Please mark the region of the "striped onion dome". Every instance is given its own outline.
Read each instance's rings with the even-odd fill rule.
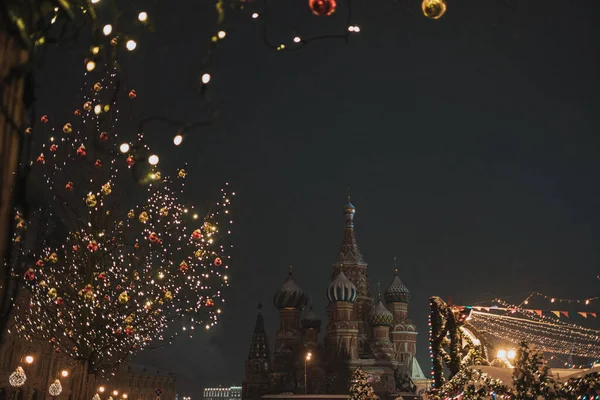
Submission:
[[[393,314],[385,307],[380,300],[377,305],[373,307],[369,315],[369,321],[372,326],[391,326],[393,323]]]
[[[403,283],[400,279],[398,275],[398,271],[396,268],[394,278],[384,293],[384,296],[386,303],[392,303],[397,302],[408,303],[411,296],[409,291],[407,287]]]
[[[280,290],[274,295],[273,300],[275,306],[279,309],[291,308],[302,309],[306,306],[308,299],[304,292],[302,290],[295,282],[292,276],[292,272],[290,271],[287,279]]]
[[[301,320],[301,324],[303,328],[308,329],[319,329],[321,325],[321,321],[313,311],[313,307],[311,306]]]
[[[344,301],[349,302],[355,302],[358,296],[358,292],[356,287],[345,275],[341,269],[340,271],[330,284],[327,289],[327,296],[330,302]]]

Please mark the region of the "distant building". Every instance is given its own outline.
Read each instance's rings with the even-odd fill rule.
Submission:
[[[357,368],[363,369],[377,394],[382,398],[395,398],[397,393],[414,393],[425,386],[427,381],[415,357],[416,349],[417,329],[408,316],[410,292],[400,279],[397,268],[383,293],[370,291],[367,265],[357,244],[354,227],[355,208],[349,201],[343,209],[345,220],[344,234],[337,260],[332,267],[331,280],[325,291],[329,302],[325,327],[325,341],[318,341],[322,323],[311,307],[307,310],[308,297],[293,279],[291,268],[287,279],[279,291],[274,294],[273,301],[280,314],[280,325],[275,335],[275,347],[270,349],[260,304],[248,357],[246,361],[242,400],[289,397],[294,395],[306,398],[305,394],[329,398],[333,395],[343,395],[348,393],[350,374]]]
[[[205,388],[203,394],[203,400],[241,400],[242,394],[242,386],[232,386],[230,387]]]

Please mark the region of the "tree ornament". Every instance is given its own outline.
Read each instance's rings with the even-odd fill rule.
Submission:
[[[202,234],[200,229],[195,229],[192,233],[192,239],[197,240],[201,239],[202,238]]]
[[[63,127],[63,131],[65,134],[69,134],[72,133],[72,127],[71,123],[66,123]],[[77,109],[76,112],[78,111]]]
[[[446,4],[446,0],[422,0],[422,9],[423,13],[427,18],[434,19],[438,19],[444,15],[446,11],[447,6]]]
[[[94,240],[92,240],[88,243],[87,248],[90,252],[94,252],[98,250],[98,246],[96,241]]]
[[[27,281],[31,281],[35,279],[35,271],[31,268],[29,268],[26,272],[24,276]]]
[[[91,193],[90,192],[86,198],[86,205],[89,207],[95,207],[97,204],[96,196],[93,194]]]
[[[139,216],[138,218],[140,222],[145,223],[148,221],[149,217],[146,211],[142,211]]]
[[[36,263],[36,267],[41,268],[45,265],[43,260],[38,260]]]
[[[99,274],[98,272],[97,279],[104,282],[105,280],[106,282],[107,277],[105,272],[100,272]]]
[[[214,305],[214,301],[210,298],[206,300],[205,305],[208,307],[213,307]]]
[[[23,386],[25,383],[27,379],[26,375],[22,367],[18,366],[14,372],[10,374],[9,378],[9,382],[11,386],[16,387],[18,388]]]
[[[108,182],[104,184],[101,189],[101,193],[106,196],[107,195],[111,194],[112,190],[110,183],[111,182]]]
[[[81,111],[80,109],[76,109],[74,112],[75,117],[76,116],[80,116],[81,115]]]
[[[117,46],[118,44],[118,39],[119,38],[115,37],[111,39],[110,44],[113,46]]]
[[[30,135],[32,133],[32,129],[33,128],[29,127],[25,129],[25,134]]]
[[[131,155],[129,155],[126,160],[127,165],[130,167],[132,167],[135,163],[135,158]]]
[[[150,242],[154,243],[158,242],[159,238],[157,234],[155,232],[151,232],[148,238],[150,241]]]
[[[56,152],[56,151],[58,148],[59,147],[55,144],[53,144],[49,147],[49,151],[52,152]]]
[[[132,334],[133,332],[134,334],[134,329],[133,327],[129,325],[130,326],[126,326],[125,331],[126,335],[128,335],[128,336]]]
[[[184,261],[183,260],[180,264],[179,268],[181,272],[186,273],[189,268],[188,264]]]
[[[194,254],[196,258],[203,258],[204,254],[204,250],[200,249],[196,250]]]
[[[59,305],[59,306],[64,304],[64,299],[63,301],[62,297],[57,297],[55,301],[56,304]]]
[[[56,299],[57,295],[57,291],[56,288],[50,288],[47,293],[49,298],[52,300]]]
[[[178,172],[178,177],[181,178],[185,178],[187,174],[188,173],[184,170],[186,169],[180,169]]]
[[[124,304],[128,302],[129,301],[129,297],[127,291],[123,291],[118,297],[118,301],[120,304]]]
[[[45,162],[45,158],[43,153],[41,153],[38,157],[36,161],[38,162],[36,163],[44,164]]]
[[[129,95],[128,95],[130,99],[135,99],[137,96],[136,91],[132,89],[129,93]]]
[[[108,136],[109,137],[107,132],[101,132],[99,138],[100,136],[100,140],[104,141],[108,140]]]
[[[98,396],[100,395],[96,393],[93,397],[92,400],[101,400],[100,396]]]
[[[101,86],[100,82],[96,82],[93,87],[94,91],[99,92],[101,89],[102,91],[102,84]]]
[[[218,267],[222,265],[222,261],[221,258],[217,257],[214,261],[214,265]]]
[[[41,118],[41,122],[43,123],[47,123],[49,120],[49,119],[47,115],[43,115]]]
[[[83,106],[84,110],[89,111],[93,110],[92,109],[92,102],[90,101],[86,101],[88,102],[85,102]]]
[[[171,301],[173,298],[173,296],[171,292],[170,291],[166,291],[164,295],[164,300],[167,301]]]
[[[54,397],[58,396],[60,395],[62,391],[62,387],[60,382],[59,379],[56,379],[49,387],[49,394]]]
[[[96,159],[96,161],[94,163],[94,167],[97,168],[101,168],[102,166],[102,161],[100,159]]]
[[[84,157],[87,155],[87,151],[85,145],[81,144],[77,150],[77,155]]]
[[[166,207],[162,207],[164,208],[161,208],[159,212],[161,216],[165,217],[168,216],[168,209]]]
[[[52,264],[56,264],[58,261],[58,257],[56,253],[54,252],[49,255],[48,259]]]
[[[124,321],[126,325],[131,325],[133,323],[133,319],[134,315],[132,314],[131,314],[127,316]]]
[[[132,219],[135,218],[135,214],[134,210],[129,210],[128,215],[127,213],[128,218]]]
[[[46,281],[42,280],[39,282],[39,286],[44,288],[44,287],[48,286],[47,285]]]
[[[333,14],[336,10],[337,4],[335,0],[309,0],[309,6],[313,13],[318,16],[329,16]]]
[[[70,192],[71,191],[73,190],[73,182],[70,182],[70,181],[65,185],[65,189]]]

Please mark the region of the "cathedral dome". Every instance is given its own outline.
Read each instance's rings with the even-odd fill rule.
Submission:
[[[391,326],[393,323],[393,314],[385,307],[380,300],[377,305],[372,309],[369,315],[369,321],[372,326]]]
[[[321,325],[321,321],[313,311],[312,305],[307,313],[304,316],[301,320],[301,324],[303,328],[308,329],[319,329]]]
[[[398,275],[396,269],[395,275],[392,281],[384,293],[384,297],[387,303],[400,302],[404,303],[408,303],[410,299],[410,293],[407,287],[403,284]]]
[[[340,269],[340,271],[330,284],[327,289],[327,296],[330,302],[342,301],[353,302],[357,299],[358,295],[358,291],[355,285],[346,277],[344,273]]]
[[[287,279],[279,291],[274,296],[273,301],[275,306],[279,309],[292,308],[301,309],[305,307],[308,301],[307,297],[300,287],[295,282],[292,276],[292,272],[290,271]]]

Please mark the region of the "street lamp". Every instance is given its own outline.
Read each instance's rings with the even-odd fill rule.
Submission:
[[[312,352],[308,352],[305,357],[304,367],[304,380],[305,394],[307,394],[307,363],[311,360],[312,356]]]
[[[25,358],[25,362],[28,364],[32,364],[34,361],[34,357],[31,355],[27,355]]]
[[[105,389],[105,388],[104,386],[100,386],[98,389],[99,394],[100,393],[104,393]]]
[[[62,370],[61,372],[61,376],[65,378],[68,377],[69,373],[67,370]]]

